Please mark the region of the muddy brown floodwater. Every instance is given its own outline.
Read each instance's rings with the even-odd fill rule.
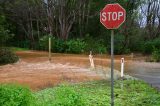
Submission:
[[[88,55],[84,55],[62,54],[52,54],[52,59],[50,63],[48,60],[48,53],[46,52],[34,51],[23,51],[21,52],[17,52],[16,54],[20,57],[20,61],[14,64],[4,65],[5,66],[0,66],[0,82],[3,83],[19,83],[28,86],[34,90],[36,90],[43,89],[47,87],[51,87],[61,83],[68,82],[74,83],[87,81],[98,80],[102,80],[103,78],[100,74],[96,74],[98,73],[90,70],[90,65]],[[160,64],[158,63],[147,63],[143,62],[144,58],[140,56],[136,58],[135,57],[133,62],[130,55],[117,55],[119,56],[115,56],[115,68],[116,70],[120,70],[120,60],[123,56],[125,59],[125,73],[129,74],[130,75],[144,80],[148,82],[154,86],[160,88]],[[106,67],[110,67],[110,56],[108,55],[94,55],[95,68],[101,68],[102,70]]]

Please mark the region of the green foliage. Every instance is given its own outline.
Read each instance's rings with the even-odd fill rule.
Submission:
[[[41,43],[39,45],[42,50],[44,50],[42,49],[48,50],[49,46],[49,35],[44,35],[46,36],[41,37],[39,42]],[[51,43],[52,41],[51,46],[52,47],[54,47],[55,39],[54,37],[51,37]]]
[[[6,23],[7,25],[5,17],[0,15],[0,46],[6,45],[3,43],[7,43],[6,42],[9,38],[13,37],[13,34],[10,34],[10,32],[6,27]]]
[[[95,53],[105,53],[110,50],[110,30],[106,30],[104,26],[100,24],[99,19],[99,14],[98,16],[99,11],[103,9],[106,4],[113,3],[115,2],[114,0],[86,0],[82,2],[73,0],[65,0],[65,5],[63,6],[56,0],[53,1],[58,4],[58,5],[50,9],[56,14],[52,18],[52,26],[51,26],[53,34],[61,39],[52,39],[52,51],[62,53],[66,52],[69,53],[80,53],[84,51],[88,53],[91,49]],[[5,14],[0,18],[0,43],[4,44],[9,37],[11,37],[10,34],[11,30],[15,35],[13,40],[14,44],[13,46],[26,48],[30,48],[40,50],[48,50],[48,36],[42,36],[47,33],[50,29],[45,26],[49,26],[47,20],[43,18],[39,18],[38,16],[45,17],[45,14],[41,14],[38,10],[44,10],[44,8],[41,4],[41,0],[37,1],[31,0],[15,0],[12,2],[8,2],[8,0],[4,0],[1,4],[0,9],[1,14]],[[115,53],[118,54],[127,53],[131,51],[141,51],[141,47],[139,45],[141,44],[140,40],[144,41],[145,34],[138,31],[146,32],[146,28],[142,28],[139,22],[144,18],[139,11],[141,4],[144,0],[116,0],[117,4],[118,3],[124,7],[127,13],[126,22],[118,29],[114,31],[118,34],[122,34],[121,38],[117,38],[118,40],[115,46]],[[79,11],[75,17],[71,15],[71,16],[66,19],[70,20],[74,20],[73,25],[63,19],[64,17],[59,18],[60,15],[58,10],[62,6],[63,8],[67,8],[64,14],[68,17],[68,13],[73,13],[71,12],[78,10]],[[69,38],[73,38],[75,39],[79,38],[83,38],[85,34],[90,33],[91,40],[85,41],[85,45],[83,41],[73,41],[73,39],[66,39],[69,41],[60,40],[65,38],[59,33],[67,31],[67,34],[62,34],[67,36],[69,31]],[[70,30],[66,31],[65,28],[60,27],[59,21],[64,20],[61,23],[62,25],[65,21],[64,27],[69,27]],[[36,14],[32,14],[29,21],[26,17],[30,15],[30,11],[32,13],[38,13]],[[86,6],[80,6],[78,9],[77,6],[79,3]],[[144,39],[138,39],[140,34]],[[5,27],[8,23],[11,27]],[[104,39],[107,35],[109,39]],[[17,39],[20,41],[17,43]],[[33,20],[31,25],[31,20]],[[26,13],[22,15],[22,13]],[[30,8],[30,10],[27,9]],[[125,35],[125,40],[124,38]],[[39,42],[40,39],[40,44]]]
[[[152,41],[148,41],[144,43],[143,48],[143,53],[147,54],[151,54],[153,51],[153,45],[154,45]]]
[[[66,52],[69,53],[83,53],[86,46],[86,44],[83,40],[79,39],[73,39],[75,40],[70,40],[66,41],[66,47],[67,45]]]
[[[63,85],[59,87],[46,89],[36,93],[36,96],[41,105],[48,106],[110,106],[110,83],[105,81],[98,81],[94,82],[90,82],[78,84],[70,85]],[[156,91],[156,90],[152,88],[147,84],[141,81],[131,80],[127,80],[123,81],[116,81],[114,91],[115,89],[115,106],[159,106],[160,102],[160,93]],[[121,86],[123,83],[123,89],[122,86]]]
[[[143,46],[143,53],[147,54],[151,54],[154,50],[155,49],[160,49],[160,38],[156,38],[158,39],[155,39],[151,41],[146,41]]]
[[[8,84],[1,84],[0,87],[0,106],[52,106],[110,106],[110,85],[109,81],[108,83],[104,80],[105,81],[88,82],[79,84],[65,85],[57,86],[59,87],[50,88],[40,91],[32,93],[28,88],[19,86],[18,85]],[[160,93],[153,88],[152,88],[147,84],[142,81],[136,80],[125,80],[123,81],[116,81],[115,84],[114,88],[115,94],[115,105],[118,106],[159,106],[160,102]],[[121,85],[122,85],[123,83],[123,89]]]
[[[2,65],[10,63],[14,63],[18,61],[19,60],[18,56],[17,56],[10,50],[6,48],[0,48],[0,65]]]
[[[72,86],[68,85],[63,85],[53,88],[49,88],[36,93],[35,96],[37,99],[37,103],[40,104],[42,105],[40,106],[86,106],[87,104],[86,105],[86,100],[84,96],[75,90]]]
[[[142,35],[141,36],[142,33],[140,29],[138,28],[140,27],[132,27],[129,31],[129,39],[128,43],[130,44],[126,45],[129,47],[131,51],[138,52],[142,52],[143,50],[144,39]]]
[[[61,86],[55,89],[56,90],[55,92],[55,96],[54,105],[57,106],[85,106],[85,100],[80,93],[76,92],[73,88],[65,85],[66,86]]]
[[[30,47],[31,42],[28,40],[24,40],[20,41],[15,39],[12,39],[7,42],[7,46],[11,47],[15,46],[13,47],[22,48],[29,49]],[[39,46],[38,43],[37,46]]]
[[[117,54],[126,54],[130,53],[130,50],[128,46],[124,45],[124,41],[125,41],[124,35],[118,34],[115,35],[114,44],[114,53]],[[110,47],[110,45],[108,49],[110,49],[108,51],[110,51],[111,48]]]
[[[18,51],[26,51],[30,49],[24,48],[12,47],[10,47],[8,48],[15,52]]]
[[[86,43],[81,39],[73,39],[66,41],[59,39],[57,39],[53,37],[51,37],[51,40],[52,44],[51,42],[52,46],[51,44],[52,50],[53,52],[64,53],[64,52],[67,53],[83,53],[86,46]],[[41,48],[45,48],[45,50],[48,50],[48,41],[49,37],[47,36],[43,36],[40,40],[40,46]]]
[[[63,53],[66,51],[66,42],[63,40],[52,37],[51,38],[51,48],[52,52]],[[44,50],[48,50],[49,44],[49,35],[47,35],[43,36],[40,40],[40,47],[42,50],[46,49]]]
[[[53,52],[64,53],[66,50],[66,42],[63,40],[59,39],[55,39],[55,42],[52,48],[53,48]]]
[[[114,51],[115,54],[122,54],[124,52],[124,48],[125,48],[123,45],[124,40],[124,36],[122,35],[116,35],[114,41],[115,46]]]
[[[0,87],[0,106],[30,106],[32,105],[34,100],[33,96],[31,92],[28,88],[19,86],[20,85],[6,84],[1,84]]]
[[[107,51],[106,48],[108,48],[101,44],[98,44],[97,47],[97,51],[99,51],[99,53],[107,53]]]
[[[160,62],[160,50],[158,49],[154,49],[154,51],[152,53],[152,60],[155,62]]]
[[[98,40],[95,38],[96,39],[92,38],[88,33],[85,38],[85,41],[87,45],[86,44],[85,52],[89,53],[91,51],[94,53],[107,53],[107,47],[104,43],[104,39],[100,39]]]

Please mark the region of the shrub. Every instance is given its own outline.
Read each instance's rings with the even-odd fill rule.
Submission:
[[[130,50],[128,46],[130,45],[124,45],[125,36],[120,34],[117,34],[115,37],[114,44],[115,42],[114,47],[114,53],[117,54],[126,54],[130,53]]]
[[[14,63],[18,61],[19,60],[18,56],[17,56],[10,50],[6,48],[0,48],[0,65],[2,65],[10,63]]]
[[[154,49],[154,51],[152,53],[152,60],[155,62],[160,62],[160,50],[156,49]]]
[[[158,38],[151,41],[146,41],[148,42],[144,43],[143,48],[143,53],[147,54],[151,54],[154,50],[156,47],[156,49],[160,49],[160,38]]]
[[[0,15],[0,46],[6,46],[3,44],[7,43],[5,42],[14,36],[14,35],[10,33],[10,30],[8,29],[9,27],[5,17],[6,16]]]
[[[66,47],[67,45],[66,52],[69,53],[83,53],[86,46],[86,44],[83,40],[79,39],[75,39],[77,40],[74,39],[72,40],[70,40],[66,42]]]
[[[0,87],[0,106],[31,106],[31,103],[32,105],[34,99],[31,92],[28,88],[19,86],[20,85],[6,84],[1,84]]]
[[[55,97],[54,106],[86,106],[86,104],[82,96],[82,95],[77,92],[72,88],[68,86],[64,85],[63,85],[59,87],[58,87],[55,92]]]
[[[97,47],[97,52],[102,53],[107,53],[107,50],[105,46],[101,44],[98,44]]]
[[[58,39],[57,39],[53,37],[51,37],[51,50],[52,52],[63,53],[65,52],[66,46],[65,41]],[[39,43],[41,50],[48,50],[49,46],[49,36],[47,35],[45,36],[43,36],[40,40],[40,45]]]
[[[147,54],[151,54],[153,51],[153,46],[154,46],[152,41],[147,41],[149,42],[144,43],[143,48],[143,53]]]
[[[86,48],[86,43],[81,39],[74,39],[66,41],[52,37],[51,38],[51,46],[52,52],[63,53],[65,52],[70,53],[80,53],[84,52],[85,46]],[[43,49],[48,50],[48,38],[49,36],[47,35],[45,36],[43,36],[40,40],[40,48]]]
[[[44,35],[46,36],[41,37],[39,42],[41,43],[39,45],[42,50],[48,50],[49,46],[49,35]],[[51,46],[52,47],[53,47],[55,42],[55,38],[53,37],[51,37],[51,43],[52,41]],[[52,49],[53,51],[53,48]]]
[[[85,37],[86,47],[85,48],[85,52],[89,52],[88,53],[91,51],[95,53],[107,53],[107,46],[104,45],[104,39],[101,39],[97,40],[96,38],[92,38],[88,33]]]
[[[65,41],[60,39],[56,39],[54,44],[52,48],[53,52],[64,53],[66,50],[66,45]]]

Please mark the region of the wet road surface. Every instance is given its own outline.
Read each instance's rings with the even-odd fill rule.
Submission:
[[[129,55],[118,55],[120,56],[115,56],[115,68],[116,70],[120,70],[120,60],[123,56],[125,59],[125,74],[128,74],[135,77],[143,80],[147,82],[152,85],[152,86],[158,88],[160,91],[160,63],[156,63],[144,62],[144,58],[138,57],[138,61],[136,58],[136,61],[132,61]],[[52,54],[52,63],[57,64],[61,63],[63,65],[68,64],[72,66],[84,68],[89,68],[90,66],[88,55],[81,55],[63,54]],[[18,52],[17,54],[20,58],[23,61],[27,63],[42,63],[47,62],[48,57],[48,53],[47,52],[31,51],[28,51],[24,52]],[[95,56],[94,54],[94,57],[95,67],[99,67],[103,69],[103,68],[108,67],[110,67],[110,56],[108,55],[99,55]],[[37,74],[35,74],[34,78],[40,78],[35,76],[37,76]],[[6,69],[2,69],[1,67],[1,70],[6,71]],[[36,83],[41,84],[41,82],[36,82]],[[32,71],[34,72],[36,73],[36,71]],[[54,78],[49,79],[50,80]],[[29,80],[27,79],[26,79],[27,81]],[[44,82],[44,81],[45,80],[41,81]],[[18,71],[17,68],[16,70]],[[85,77],[87,78],[86,75]],[[48,78],[47,76],[46,79]],[[15,78],[17,78],[16,76]],[[32,80],[31,82],[33,82]],[[35,85],[37,84],[33,84]],[[3,73],[4,75],[4,72]],[[4,79],[3,80],[4,82]]]
[[[126,69],[127,73],[128,74],[135,77],[143,80],[147,82],[152,86],[160,90],[160,63],[156,63],[144,62],[134,62],[130,63],[127,70]]]
[[[116,70],[120,70],[120,60],[123,56],[125,59],[125,74],[129,74],[129,75],[140,79],[145,81],[154,87],[158,88],[160,91],[160,63],[156,63],[144,62],[146,58],[146,57],[139,55],[141,56],[136,56],[133,58],[129,55],[116,55],[115,58],[115,68]],[[58,63],[62,63],[64,64],[69,62],[70,64],[82,67],[88,68],[90,65],[88,57],[88,55],[82,55],[64,54],[52,54],[52,61]],[[105,67],[110,67],[110,55],[94,55],[93,58],[94,56],[95,67],[100,66],[101,66],[102,70]],[[44,52],[34,52],[28,53],[23,52],[17,54],[25,60],[26,57],[26,61],[32,61],[32,62],[36,60],[34,57],[47,57],[48,55],[48,53]],[[133,59],[134,61],[131,60]]]

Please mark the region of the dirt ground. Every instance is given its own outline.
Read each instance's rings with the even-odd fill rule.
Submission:
[[[43,89],[47,87],[51,87],[61,83],[69,82],[74,83],[88,81],[105,79],[103,75],[98,73],[97,72],[96,70],[103,70],[107,67],[110,67],[110,56],[108,55],[94,55],[95,69],[95,70],[91,70],[90,67],[89,59],[88,55],[83,55],[61,54],[52,54],[52,59],[50,63],[48,60],[48,53],[46,52],[32,51],[25,51],[21,52],[17,52],[16,54],[20,57],[20,61],[14,64],[4,65],[5,66],[0,66],[0,82],[3,83],[18,83],[29,86],[31,89],[36,90]],[[120,56],[115,56],[115,68],[116,70],[120,70],[120,60],[123,56],[125,59],[125,73],[129,74],[130,75],[144,80],[150,83],[151,78],[155,78],[153,74],[149,74],[152,72],[148,69],[156,69],[157,71],[152,70],[152,71],[160,74],[160,65],[159,63],[152,65],[152,63],[149,65],[143,61],[145,57],[140,56],[136,56],[139,58],[134,58],[134,60],[132,60],[133,58],[129,55],[118,55]],[[155,84],[153,83],[155,85],[160,85],[159,79],[157,79]],[[150,75],[153,76],[148,78],[144,78],[144,75]]]

